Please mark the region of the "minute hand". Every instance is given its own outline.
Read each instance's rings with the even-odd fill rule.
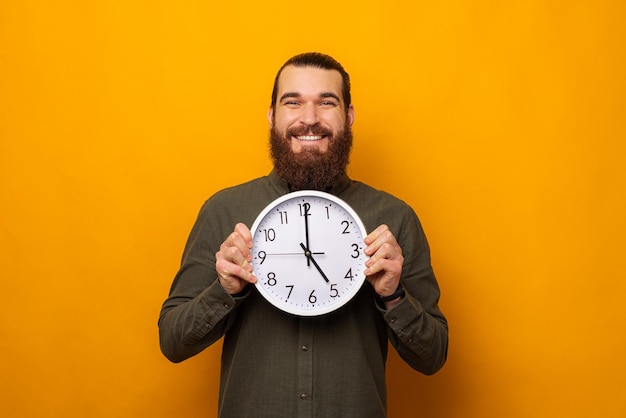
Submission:
[[[310,245],[309,240],[308,218],[309,214],[310,204],[308,203],[304,203],[304,211],[305,231],[305,236],[306,248],[309,248]],[[310,262],[311,258],[307,256],[307,266],[310,266]],[[304,250],[307,251],[309,250]]]
[[[312,254],[309,250],[304,244],[305,243],[300,243],[300,245],[304,251],[304,254],[307,258],[309,260],[312,262],[318,271],[327,283],[329,283],[329,280],[326,275],[320,267],[312,256]]]

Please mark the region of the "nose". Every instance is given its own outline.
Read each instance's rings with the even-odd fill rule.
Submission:
[[[307,125],[312,126],[318,123],[319,121],[318,109],[316,105],[312,104],[307,104],[302,107],[302,111],[300,117],[300,123]]]

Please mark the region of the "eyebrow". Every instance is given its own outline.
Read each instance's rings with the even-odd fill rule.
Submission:
[[[287,92],[282,95],[280,99],[281,102],[286,99],[291,98],[298,98],[302,96],[300,93],[294,92]],[[336,99],[338,102],[342,102],[341,101],[340,97],[336,94],[331,92],[324,92],[319,94],[320,99],[321,98],[332,98]]]

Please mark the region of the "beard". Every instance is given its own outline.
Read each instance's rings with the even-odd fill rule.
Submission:
[[[270,151],[275,170],[279,177],[288,184],[291,191],[302,190],[311,190],[328,191],[345,176],[351,150],[353,137],[350,124],[346,123],[343,130],[334,135],[318,125],[301,129],[290,128],[283,134],[277,131],[273,125],[270,131]],[[328,135],[329,143],[327,151],[323,152],[315,148],[305,148],[300,152],[294,153],[291,148],[291,137],[305,134],[320,135]]]

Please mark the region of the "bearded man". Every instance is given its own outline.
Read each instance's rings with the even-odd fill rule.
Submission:
[[[420,223],[412,208],[397,198],[349,178],[346,173],[352,142],[352,126],[355,116],[351,100],[349,76],[342,66],[330,56],[318,53],[305,53],[289,59],[279,70],[275,80],[269,113],[271,156],[275,167],[269,175],[220,191],[205,202],[188,239],[181,266],[162,308],[159,320],[160,343],[163,354],[174,363],[194,356],[224,336],[218,412],[219,417],[346,417],[387,417],[385,366],[389,342],[407,364],[427,376],[439,370],[447,360],[448,322],[438,306],[440,292],[430,261],[430,250]],[[333,194],[348,203],[359,215],[369,233],[363,243],[367,259],[365,272],[367,283],[343,308],[321,316],[304,317],[288,314],[267,303],[252,285],[257,281],[252,268],[252,234],[249,227],[264,207],[277,198],[297,190],[318,190]]]

